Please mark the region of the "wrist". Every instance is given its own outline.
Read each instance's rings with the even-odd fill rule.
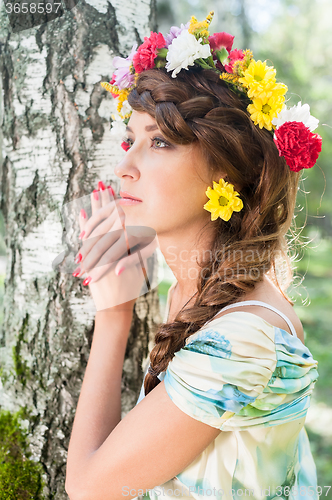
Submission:
[[[137,299],[136,298],[134,299],[129,301],[105,308],[98,310],[97,313],[110,312],[114,312],[129,311],[133,312],[135,304]]]
[[[100,336],[113,339],[113,343],[117,339],[122,339],[120,343],[124,342],[123,346],[125,346],[130,334],[133,316],[133,307],[129,308],[122,304],[123,307],[118,306],[102,310],[96,312],[95,317],[94,336]]]
[[[131,324],[132,319],[134,311],[134,304],[124,303],[126,304],[120,304],[116,306],[106,308],[96,312],[95,317],[96,321],[104,319],[106,320],[109,319],[110,321],[115,320],[116,322],[127,323]]]

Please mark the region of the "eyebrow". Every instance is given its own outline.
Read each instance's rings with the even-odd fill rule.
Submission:
[[[155,124],[151,124],[153,125],[147,125],[145,128],[146,131],[152,131],[158,129],[158,126]],[[134,132],[133,131],[129,126],[126,126],[126,131]]]

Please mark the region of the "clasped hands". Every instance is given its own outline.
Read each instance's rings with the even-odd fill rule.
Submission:
[[[147,260],[157,248],[156,235],[153,229],[142,226],[135,226],[125,227],[125,214],[114,191],[111,186],[106,187],[101,180],[98,184],[98,190],[94,190],[91,194],[91,202],[92,216],[88,218],[86,212],[82,208],[79,217],[79,222],[81,233],[79,237],[82,241],[82,246],[75,258],[75,262],[80,265],[72,275],[76,277],[85,277],[82,285],[88,285],[96,307],[97,311],[108,309],[117,310],[132,310],[137,299],[140,295],[144,282],[148,284],[147,267]]]

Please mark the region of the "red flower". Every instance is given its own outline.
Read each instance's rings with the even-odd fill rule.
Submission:
[[[128,150],[130,146],[129,146],[128,142],[124,141],[121,143],[121,147],[126,151]]]
[[[119,94],[111,92],[111,93],[113,97],[113,98],[117,98]],[[115,83],[115,79],[113,75],[112,76],[112,80],[108,83],[113,84]]]
[[[244,58],[244,54],[242,50],[235,49],[229,53],[229,57],[230,61],[229,64],[225,65],[225,68],[228,73],[232,73],[233,71],[233,66],[236,60],[241,60]]]
[[[134,68],[136,73],[140,73],[145,70],[150,69],[154,67],[154,61],[158,54],[157,50],[166,46],[166,42],[162,33],[156,33],[151,31],[150,37],[144,37],[144,42],[138,47],[137,51],[133,57],[133,62]]]
[[[289,167],[293,171],[297,172],[304,168],[312,168],[316,162],[322,147],[322,139],[320,135],[314,134],[301,122],[291,121],[293,122],[286,122],[275,130],[274,135],[274,140],[279,152],[279,156],[284,156]]]
[[[225,47],[227,51],[230,52],[233,44],[234,36],[231,35],[225,32],[219,32],[221,33],[216,33],[208,37],[209,43],[212,54],[214,50],[220,50]]]

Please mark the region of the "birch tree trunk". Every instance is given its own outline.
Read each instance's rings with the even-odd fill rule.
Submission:
[[[46,498],[67,499],[64,483],[68,443],[93,334],[95,308],[88,289],[82,285],[82,280],[52,268],[52,260],[63,251],[65,242],[76,253],[80,247],[78,237],[65,230],[60,215],[61,207],[72,200],[90,194],[100,180],[117,188],[118,179],[113,172],[123,153],[119,143],[110,133],[110,115],[115,112],[115,103],[111,95],[102,88],[100,81],[110,81],[114,69],[111,62],[115,54],[126,58],[135,42],[140,45],[151,30],[157,31],[155,0],[130,2],[121,0],[84,0],[60,17],[45,24],[16,33],[12,32],[3,3],[0,14],[0,66],[2,89],[2,158],[0,174],[1,184],[0,200],[6,226],[7,262],[4,305],[4,319],[0,333],[0,408],[15,411],[25,405],[31,416],[25,423],[30,433],[31,449],[35,459],[43,464],[47,486],[44,492]],[[157,287],[137,299],[124,365],[122,392],[123,416],[136,404],[143,376],[142,370],[151,348],[157,322],[161,321]]]

